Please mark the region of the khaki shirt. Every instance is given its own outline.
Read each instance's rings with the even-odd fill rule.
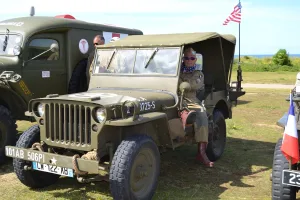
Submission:
[[[200,101],[196,96],[196,92],[199,90],[203,90],[205,85],[204,84],[204,75],[201,71],[197,70],[194,71],[190,73],[183,73],[181,72],[179,79],[179,86],[182,82],[186,82],[190,83],[191,87],[191,90],[187,92],[185,92],[185,97],[196,103],[199,103]]]

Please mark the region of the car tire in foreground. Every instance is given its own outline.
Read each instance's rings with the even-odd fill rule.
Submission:
[[[157,146],[150,136],[143,135],[137,135],[124,140],[121,143],[118,147],[114,155],[111,166],[109,175],[111,192],[114,199],[123,200],[147,200],[152,198],[155,193],[157,185],[160,167],[160,154]]]
[[[296,198],[296,188],[291,186],[285,185],[282,184],[282,171],[284,170],[288,170],[289,168],[289,163],[288,161],[282,153],[280,149],[282,144],[282,138],[280,138],[277,143],[275,147],[273,159],[272,174],[272,200],[295,200]],[[296,169],[296,165],[292,165],[292,169]]]
[[[26,165],[32,166],[32,162],[15,158],[13,158],[13,164],[14,170],[19,180],[25,185],[31,188],[41,188],[46,187],[53,184],[58,180],[60,176],[58,175],[40,171],[30,170],[25,170],[24,167]],[[22,134],[17,142],[16,147],[28,149],[31,148],[34,143],[40,141],[40,130],[38,126],[39,125],[33,125],[27,130]]]
[[[10,111],[5,107],[1,105],[0,106],[0,163],[2,163],[4,162],[6,158],[5,153],[5,146],[10,145],[12,146],[16,144],[17,129],[16,122],[12,116]]]
[[[219,159],[222,155],[224,151],[226,144],[226,124],[225,119],[223,113],[219,110],[215,110],[213,113],[213,126],[210,130],[209,134],[209,138],[207,147],[206,152],[209,159],[214,162],[215,161]]]

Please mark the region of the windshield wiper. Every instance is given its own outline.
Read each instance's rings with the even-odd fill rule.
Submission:
[[[113,52],[112,56],[110,58],[107,68],[108,69],[113,58],[117,50],[116,48]]]
[[[145,66],[145,70],[147,68],[150,62],[153,58],[156,53],[157,53],[158,49],[159,48],[155,48],[155,49],[152,53]]]
[[[4,39],[3,44],[3,51],[4,53],[7,47],[8,42],[9,32],[10,32],[9,29],[6,29],[5,41]]]

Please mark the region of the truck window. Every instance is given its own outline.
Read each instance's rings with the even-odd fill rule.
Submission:
[[[44,39],[38,38],[40,39],[34,39],[30,42],[29,47],[29,58],[27,59],[30,59],[50,49],[50,46],[54,43],[58,45],[59,47],[59,43],[56,40],[52,39]],[[51,50],[47,52],[34,59],[35,60],[50,60],[48,61],[55,60],[59,60],[60,55],[59,54],[59,50],[57,53]]]

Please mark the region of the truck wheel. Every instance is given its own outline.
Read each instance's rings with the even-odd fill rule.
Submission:
[[[296,198],[296,188],[291,186],[285,185],[282,184],[282,171],[286,169],[289,169],[289,163],[288,161],[282,153],[280,149],[282,144],[282,138],[280,138],[277,143],[275,147],[273,159],[272,174],[272,200],[295,200]],[[294,165],[293,164],[292,169],[296,169],[298,165]]]
[[[10,145],[14,146],[16,144],[16,140],[17,130],[16,122],[13,118],[9,110],[5,107],[1,105],[0,106],[0,163],[2,163],[4,162],[6,158],[5,153],[5,146]]]
[[[31,188],[40,188],[48,186],[53,184],[58,180],[60,176],[58,175],[44,172],[32,170],[24,170],[24,165],[32,166],[32,162],[15,158],[13,158],[13,164],[14,170],[19,180],[25,185]],[[39,125],[33,125],[27,130],[22,134],[17,142],[16,147],[20,148],[24,148],[26,149],[31,148],[32,144],[36,142],[40,142],[40,130],[38,126]]]
[[[158,148],[153,140],[149,136],[143,135],[137,135],[124,140],[121,143],[118,147],[114,155],[111,166],[109,175],[111,192],[114,199],[125,200],[137,200],[135,199],[146,200],[151,199],[155,192],[157,185],[160,167],[160,156]]]
[[[215,161],[219,159],[222,155],[224,151],[226,143],[226,124],[225,119],[223,113],[219,110],[215,110],[213,114],[213,125],[209,132],[209,136],[207,148],[206,153],[208,157],[211,161]]]
[[[74,93],[87,91],[88,87],[86,74],[87,60],[88,59],[83,59],[75,67],[70,80],[69,85],[68,93],[70,94]]]

